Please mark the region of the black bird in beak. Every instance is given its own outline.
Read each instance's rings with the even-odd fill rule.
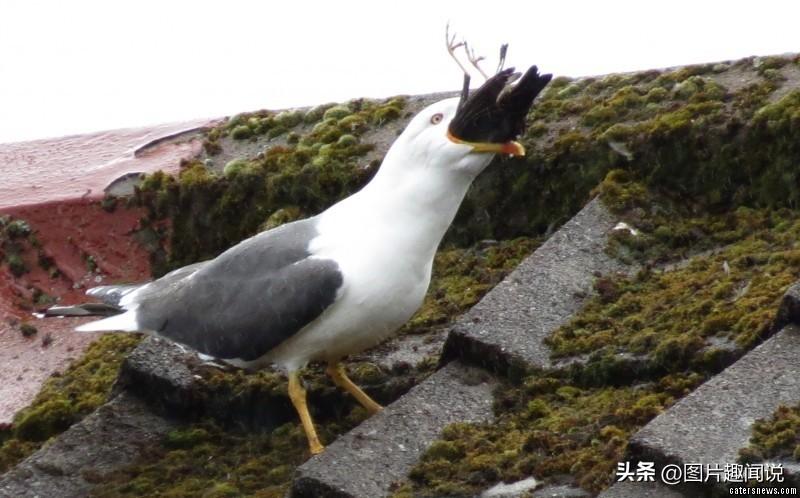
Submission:
[[[514,140],[525,130],[527,115],[535,98],[551,80],[552,74],[539,74],[536,66],[532,66],[522,77],[516,85],[509,86],[519,75],[511,68],[500,71],[489,79],[470,96],[468,89],[468,80],[466,80],[457,112],[449,125],[448,137],[451,141],[472,146],[476,152],[488,152],[521,156],[525,154],[524,146]]]

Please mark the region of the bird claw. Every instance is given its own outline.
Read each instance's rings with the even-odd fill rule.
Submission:
[[[467,57],[469,61],[479,72],[484,78],[484,79],[488,80],[488,76],[479,65],[481,61],[485,60],[485,56],[476,56],[474,49],[470,48],[467,42],[463,42],[465,52],[467,53]]]
[[[454,33],[451,38],[449,31],[449,21],[446,26],[446,30],[445,37],[447,50],[449,54],[453,59],[465,75],[469,74],[465,67],[460,62],[455,54],[455,50],[463,46],[466,46],[466,42],[463,41],[459,42],[455,42],[457,35]]]
[[[463,47],[467,59],[474,68],[482,75],[485,80],[489,79],[487,73],[480,67],[480,63],[487,59],[483,56],[476,55],[475,51],[469,46],[467,41],[464,40],[456,42],[457,34],[455,33],[451,36],[449,30],[449,21],[446,26],[445,36],[447,51],[465,75],[465,77],[469,77],[469,72],[455,54],[456,50]],[[500,46],[500,53],[498,65],[495,74],[499,73],[504,68],[508,45],[507,43]]]
[[[498,64],[495,74],[499,73],[502,70],[504,66],[508,48],[508,43],[504,43],[506,44],[502,44],[500,48],[500,52]]]

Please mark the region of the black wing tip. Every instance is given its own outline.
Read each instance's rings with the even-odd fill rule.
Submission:
[[[518,136],[524,131],[525,119],[535,99],[552,79],[552,74],[540,74],[536,65],[530,67],[520,79],[514,67],[503,69],[491,77],[467,99],[463,99],[459,104],[456,114],[449,124],[449,130],[452,135],[466,141],[485,142],[504,142]]]
[[[551,81],[553,76],[551,73],[541,74],[538,72],[538,68],[535,64],[526,71],[519,84],[530,81],[531,83],[535,82],[543,88]]]
[[[498,87],[503,88],[514,77],[515,67],[510,67],[505,69],[504,69],[489,77],[484,83],[478,90],[489,87]]]
[[[513,109],[518,111],[527,113],[535,99],[552,79],[552,74],[540,74],[536,65],[529,68],[522,77],[515,85],[509,87],[507,91],[502,93],[499,97],[498,105],[503,108],[511,110]]]

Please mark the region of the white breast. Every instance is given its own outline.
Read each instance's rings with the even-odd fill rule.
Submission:
[[[361,217],[362,223],[338,223],[341,218],[332,217],[319,223],[320,234],[309,247],[313,257],[331,259],[337,262],[343,275],[343,284],[335,303],[311,324],[268,354],[268,360],[290,370],[301,367],[310,360],[333,360],[369,348],[384,340],[410,319],[421,305],[430,282],[433,251],[423,249],[417,244],[410,247],[408,238],[396,230],[388,229],[386,223],[370,222],[368,217]]]

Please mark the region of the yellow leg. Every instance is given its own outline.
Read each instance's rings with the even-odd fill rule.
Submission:
[[[343,364],[337,362],[328,364],[326,371],[336,385],[353,395],[358,402],[371,414],[377,413],[384,408],[377,403],[365,393],[354,383],[348,377]]]
[[[320,443],[307,406],[305,389],[302,387],[298,371],[288,373],[289,382],[288,389],[290,398],[295,408],[299,415],[308,440],[311,454],[314,455],[321,453],[324,449],[323,445]]]

